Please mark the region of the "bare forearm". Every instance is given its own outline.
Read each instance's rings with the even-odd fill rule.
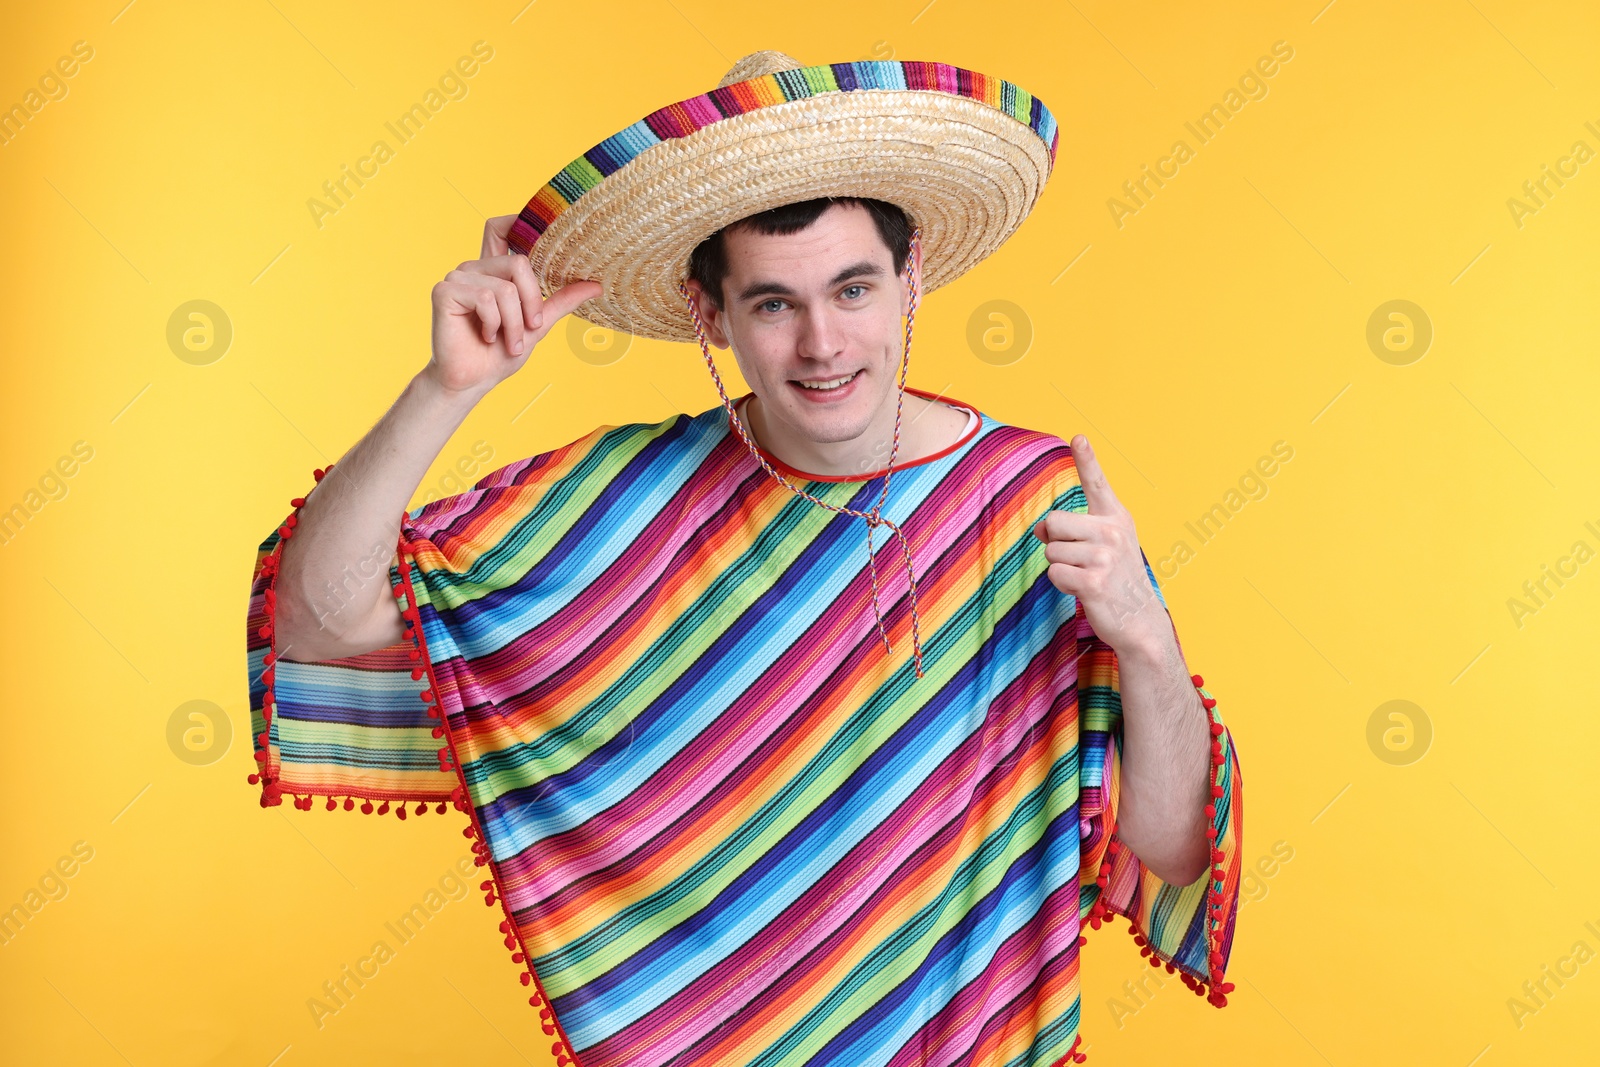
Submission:
[[[508,235],[518,216],[506,215],[486,220],[480,258],[451,269],[432,289],[432,357],[379,422],[307,495],[292,536],[284,544],[277,581],[275,638],[278,654],[292,660],[323,660],[354,655],[391,645],[403,637],[405,627],[386,578],[398,542],[402,512],[432,462],[481,397],[524,365],[535,346],[564,314],[604,291],[596,280],[571,281],[546,300],[527,256],[509,253]]]
[[[424,372],[415,376],[389,410],[307,495],[292,537],[285,543],[277,588],[277,631],[279,653],[290,660],[323,660],[351,655],[391,645],[403,635],[403,621],[388,587],[387,572],[395,553],[403,511],[429,467],[483,393],[448,392]]]
[[[1123,720],[1122,778],[1118,820],[1118,835],[1152,872],[1173,885],[1188,885],[1202,876],[1210,863],[1204,808],[1210,798],[1209,717],[1194,686],[1169,625],[1165,640],[1153,640],[1117,653]]]

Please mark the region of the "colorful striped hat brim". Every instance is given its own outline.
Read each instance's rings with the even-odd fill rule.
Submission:
[[[606,291],[577,307],[577,315],[599,325],[651,338],[693,341],[693,324],[677,290],[694,246],[728,223],[783,204],[825,196],[873,197],[899,205],[922,230],[925,292],[954,280],[1000,246],[1032,210],[1053,168],[1060,135],[1055,118],[1037,97],[1009,81],[943,63],[887,60],[803,66],[779,52],[758,52],[744,58],[709,92],[658,109],[574,159],[530,198],[507,236],[512,252],[528,255],[547,295],[575,280],[595,279]]]

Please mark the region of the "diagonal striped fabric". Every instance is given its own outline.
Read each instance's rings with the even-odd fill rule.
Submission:
[[[1069,447],[1060,438],[982,416],[953,450],[896,467],[883,514],[902,525],[917,560],[925,676],[913,673],[904,568],[879,564],[881,599],[895,654],[887,654],[874,619],[867,562],[857,521],[798,499],[761,471],[719,406],[697,416],[600,428],[562,448],[497,469],[469,491],[411,512],[388,576],[414,631],[393,648],[329,663],[268,662],[268,598],[280,534],[261,545],[250,606],[251,697],[264,805],[326,796],[328,805],[453,804],[468,815],[504,939],[556,1053],[586,1067],[1049,1065],[1078,1056],[1080,926],[1126,915],[1150,958],[1198,985],[1219,980],[1230,949],[1239,890],[1242,787],[1230,733],[1219,726],[1212,872],[1188,887],[1165,884],[1115,841],[1122,719],[1114,652],[1093,634],[1076,599],[1054,589],[1032,524],[1048,509],[1087,510]],[[814,479],[804,488],[833,504],[870,508],[881,482]]]

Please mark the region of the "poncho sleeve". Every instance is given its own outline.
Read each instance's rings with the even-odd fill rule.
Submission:
[[[455,784],[453,774],[440,767],[426,706],[418,698],[423,674],[405,640],[364,654],[317,662],[286,660],[274,636],[277,573],[285,540],[292,536],[303,497],[290,502],[295,511],[258,546],[247,609],[247,646],[250,709],[255,769],[248,781],[261,786],[260,806],[277,806],[288,793],[298,808],[310,808],[313,797],[324,797],[327,808],[362,806],[362,812],[386,814],[392,805],[447,801]],[[352,594],[351,584],[388,579],[392,590],[397,559],[395,546],[376,546],[366,559],[347,570],[343,595]],[[327,610],[337,610],[340,590],[330,590]]]
[[[1181,972],[1185,985],[1220,1008],[1234,985],[1223,978],[1230,953],[1240,888],[1242,828],[1242,780],[1232,739],[1200,674],[1190,676],[1210,717],[1210,797],[1206,810],[1210,822],[1211,862],[1207,874],[1190,885],[1172,885],[1153,874],[1119,838],[1116,831],[1122,764],[1123,729],[1118,663],[1115,651],[1094,633],[1080,601],[1076,610],[1080,747],[1080,916],[1094,930],[1117,914],[1130,919],[1130,933],[1153,968],[1164,964],[1168,973]],[[1171,615],[1147,557],[1141,552],[1151,587],[1170,620]]]
[[[261,807],[280,805],[286,793],[300,809],[309,810],[317,797],[327,806],[387,815],[392,804],[402,819],[411,803],[421,815],[429,804],[461,806],[462,790],[455,766],[441,751],[443,729],[432,691],[426,647],[417,637],[417,596],[427,597],[421,582],[411,583],[419,566],[433,571],[430,587],[449,601],[469,600],[495,590],[503,571],[480,558],[506,523],[570,522],[581,507],[568,507],[566,488],[580,480],[580,462],[609,427],[602,427],[569,445],[498,468],[464,492],[434,501],[403,515],[397,545],[375,547],[365,560],[346,570],[342,589],[329,589],[327,606],[333,610],[354,583],[386,579],[408,629],[391,647],[319,663],[286,659],[275,641],[276,579],[285,540],[292,537],[305,497],[290,500],[291,513],[257,548],[247,612],[249,698],[255,766],[248,782],[261,785]],[[433,656],[448,655],[453,649],[433,648]]]

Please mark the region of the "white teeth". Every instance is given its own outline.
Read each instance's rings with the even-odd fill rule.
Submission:
[[[813,383],[807,382],[799,382],[797,383],[808,389],[820,390],[829,390],[837,388],[849,383],[856,374],[851,375],[829,381]]]

